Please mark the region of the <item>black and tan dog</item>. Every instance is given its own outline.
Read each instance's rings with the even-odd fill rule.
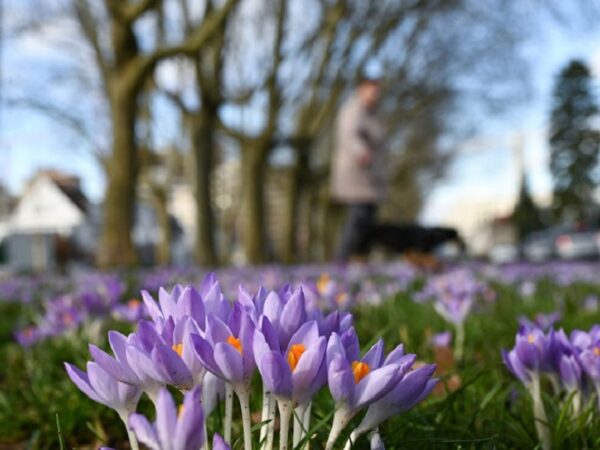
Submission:
[[[358,247],[360,255],[367,255],[373,248],[380,247],[389,252],[403,255],[410,261],[420,266],[436,266],[436,260],[433,254],[437,247],[447,243],[456,243],[461,251],[465,251],[465,245],[457,230],[449,227],[426,227],[414,224],[375,224],[365,231]]]

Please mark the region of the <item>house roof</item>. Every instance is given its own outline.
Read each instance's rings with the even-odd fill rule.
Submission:
[[[89,207],[87,198],[81,189],[81,185],[79,177],[61,172],[56,170],[49,169],[47,170],[40,170],[30,181],[29,185],[33,184],[33,182],[42,177],[47,177],[68,197],[71,202],[79,208],[82,212],[87,213],[88,207]]]

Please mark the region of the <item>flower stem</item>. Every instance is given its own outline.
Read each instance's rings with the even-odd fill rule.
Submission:
[[[249,388],[244,387],[242,388],[238,388],[236,391],[240,404],[242,415],[243,430],[244,442],[244,450],[252,450],[251,416],[250,412],[249,397]]]
[[[357,441],[359,437],[363,435],[366,431],[366,430],[360,428],[360,426],[355,429],[351,433],[349,438],[346,442],[344,448],[344,450],[350,450],[352,447],[352,445],[356,444]]]
[[[226,443],[229,444],[231,443],[232,417],[233,403],[233,386],[229,383],[225,383],[225,417],[223,434],[223,438]]]
[[[259,440],[262,444],[262,448],[264,449],[266,448],[265,443],[267,432],[268,424],[264,422],[268,420],[269,415],[270,399],[270,395],[268,391],[263,387],[262,407],[261,420],[260,435]]]
[[[310,401],[305,409],[303,418],[302,419],[302,425],[303,427],[301,439],[302,439],[307,435],[310,428],[311,415],[312,405],[312,401]],[[304,445],[303,450],[309,450],[310,444],[310,440],[307,440],[306,444]]]
[[[292,401],[283,399],[284,400],[278,400],[278,404],[280,416],[280,441],[279,450],[287,450],[288,448],[289,425],[290,421],[293,411],[293,405]]]
[[[457,362],[461,362],[463,358],[464,354],[464,347],[465,335],[464,324],[462,323],[456,324],[455,329],[456,333],[455,340],[454,357]]]
[[[139,450],[139,445],[136,437],[135,434],[128,424],[128,415],[130,415],[126,412],[122,412],[124,413],[119,412],[119,416],[123,422],[125,426],[131,450]]]
[[[353,411],[345,405],[343,405],[336,410],[334,416],[332,425],[325,449],[328,450],[332,450],[333,447],[339,436],[343,430],[355,414],[355,411]]]
[[[534,418],[537,435],[542,445],[543,450],[551,450],[551,439],[547,423],[548,422],[542,398],[541,390],[541,386],[539,374],[536,373],[531,376],[532,380],[530,388],[530,391],[533,401]]]
[[[370,446],[371,450],[385,450],[385,448],[378,430],[376,427],[369,435],[370,442]]]
[[[274,440],[275,424],[276,408],[277,406],[275,398],[269,394],[268,412],[267,419],[269,421],[267,425],[267,429],[266,442],[263,448],[266,450],[272,450],[273,448]]]
[[[303,434],[303,420],[306,409],[308,405],[305,403],[295,408],[294,413],[293,441],[293,448],[297,448],[296,447],[302,438]]]
[[[203,427],[204,441],[202,445],[201,450],[208,450],[208,439],[209,441],[207,430],[207,412],[203,417]],[[204,400],[205,392],[204,388],[202,388],[201,393],[201,404],[204,405]],[[204,373],[201,378],[204,379]]]

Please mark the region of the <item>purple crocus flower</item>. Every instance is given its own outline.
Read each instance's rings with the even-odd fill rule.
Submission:
[[[560,360],[559,368],[560,378],[566,388],[570,392],[581,389],[582,381],[582,371],[579,363],[575,356],[571,355],[569,356],[563,355]]]
[[[110,345],[115,357],[113,357],[90,343],[89,348],[90,352],[96,363],[113,377],[121,382],[137,386],[147,393],[154,402],[159,389],[163,384],[143,375],[139,376],[130,363],[127,354],[127,347],[133,340],[133,335],[127,337],[117,331],[111,330],[108,334]]]
[[[161,389],[158,394],[157,409],[157,419],[155,424],[151,424],[142,414],[131,414],[129,418],[130,426],[139,440],[152,450],[197,450],[204,444],[204,415],[200,401],[201,388],[197,387],[185,394],[183,404],[178,413],[174,401],[166,388]]]
[[[266,390],[281,399],[289,400],[296,405],[307,403],[326,382],[326,369],[325,364],[326,342],[325,337],[319,335],[319,329],[316,321],[309,321],[302,325],[291,337],[285,351],[281,351],[279,346],[280,342],[269,320],[265,317],[262,322],[262,328],[254,332],[254,355],[258,369],[261,374]]]
[[[191,389],[194,383],[194,377],[182,357],[184,348],[183,344],[174,341],[175,329],[172,317],[164,323],[163,333],[159,334],[151,323],[144,321],[138,322],[138,330],[132,337],[131,341],[126,348],[127,360],[138,378],[145,380],[149,379],[164,384],[169,384],[184,390]]]
[[[551,364],[552,350],[555,343],[553,330],[546,334],[538,328],[533,328],[521,326],[516,338],[515,350],[518,357],[524,366],[531,371],[539,371],[548,370]]]
[[[212,448],[214,450],[231,450],[231,448],[223,439],[218,433],[215,433],[213,437],[213,441]]]
[[[116,356],[116,360],[95,346],[90,345],[90,351],[95,360],[116,378],[124,382],[140,386],[154,401],[159,388],[165,384],[169,384],[182,389],[190,389],[198,378],[191,372],[192,362],[186,365],[186,360],[193,361],[190,346],[184,346],[181,341],[175,342],[174,338],[179,334],[183,337],[185,331],[198,330],[189,326],[189,320],[181,320],[176,328],[171,317],[164,322],[162,334],[159,334],[152,323],[147,321],[139,321],[137,332],[126,337],[116,332],[109,333],[109,340]]]
[[[197,334],[191,334],[190,341],[197,357],[208,370],[220,378],[230,383],[235,387],[247,389],[256,367],[254,360],[253,343],[254,325],[249,315],[243,311],[241,306],[236,302],[228,324],[225,323],[215,315],[210,314],[207,319],[206,332],[204,336]]]
[[[401,344],[384,359],[383,341],[379,340],[361,359],[358,354],[352,354],[355,350],[349,351],[338,334],[334,332],[330,337],[327,350],[328,384],[331,393],[336,403],[336,410],[331,430],[326,445],[327,450],[332,448],[340,433],[359,410],[379,400],[391,390],[396,385],[403,375],[402,368],[404,364],[412,364],[417,357],[413,355],[405,355]]]
[[[146,309],[143,303],[136,299],[131,299],[125,304],[119,304],[114,306],[112,310],[114,316],[119,320],[123,320],[128,322],[135,323],[142,319],[146,316]]]
[[[77,387],[91,399],[116,411],[126,424],[129,413],[135,410],[141,394],[141,390],[134,386],[120,382],[104,370],[94,362],[87,362],[87,373],[70,364],[65,363],[65,368],[70,378]]]
[[[384,361],[383,346],[383,341],[379,340],[361,359],[355,352],[357,347],[353,346],[351,352],[337,333],[333,333],[329,340],[327,348],[327,360],[329,389],[337,404],[344,404],[353,410],[357,410],[381,398],[393,385],[398,380],[400,368],[399,364],[400,360],[404,361],[408,358],[414,359],[415,355],[404,355],[402,346],[397,347]]]
[[[18,343],[23,347],[29,347],[41,340],[44,336],[40,328],[32,325],[25,327],[22,329],[15,332],[15,338]]]
[[[414,362],[414,358],[404,357],[404,361],[400,363],[400,372],[403,378],[396,384],[394,388],[379,400],[371,404],[368,409],[366,414],[358,426],[352,433],[349,442],[355,442],[359,436],[371,430],[375,430],[380,424],[392,416],[397,415],[410,409],[429,395],[439,380],[431,378],[437,365],[426,365],[411,371]]]
[[[600,407],[600,339],[596,339],[590,346],[579,353],[579,360],[581,367],[595,389],[598,399],[598,403]]]
[[[448,331],[435,334],[431,337],[431,342],[434,348],[435,347],[450,347],[452,340],[452,336],[451,332]]]
[[[158,331],[162,331],[168,319],[172,319],[176,323],[184,317],[188,316],[193,318],[200,328],[204,329],[205,317],[205,313],[204,302],[197,290],[190,286],[183,287],[177,284],[169,294],[162,286],[159,290],[159,300],[158,304],[147,291],[142,291],[142,297],[147,310]]]
[[[304,294],[301,287],[292,292],[289,288],[284,290],[281,294],[274,292],[269,293],[265,300],[262,317],[266,317],[271,324],[278,338],[281,349],[287,348],[291,337],[307,320],[308,316]]]

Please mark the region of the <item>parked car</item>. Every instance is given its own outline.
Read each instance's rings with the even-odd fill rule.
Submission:
[[[523,256],[529,261],[538,262],[546,261],[555,258],[567,260],[597,258],[600,254],[600,230],[592,230],[584,226],[562,226],[554,227],[531,234],[524,239],[522,245]]]

